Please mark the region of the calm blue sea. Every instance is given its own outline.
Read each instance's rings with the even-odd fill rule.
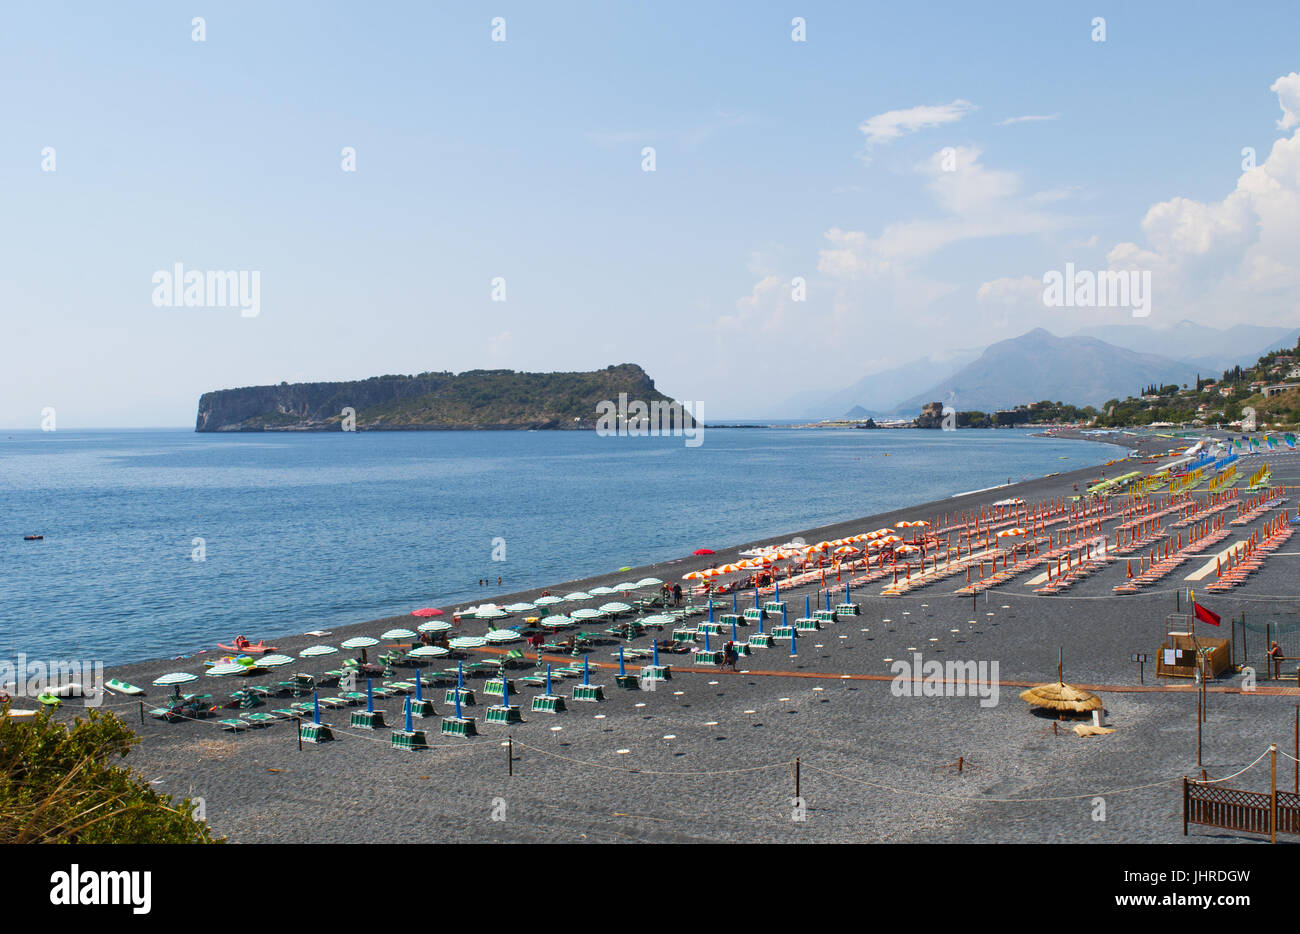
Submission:
[[[677,557],[694,549],[769,539],[806,528],[1109,459],[1117,449],[1091,443],[1031,438],[1028,431],[912,431],[708,429],[700,447],[686,447],[682,438],[597,437],[593,432],[426,432],[204,435],[178,430],[7,432],[0,439],[0,656],[101,659],[107,664],[186,653],[243,632],[254,639],[357,622],[424,606],[484,600],[478,579],[503,577],[500,593]],[[492,561],[493,539],[505,539],[505,562]],[[205,561],[192,560],[198,538],[204,539]],[[44,542],[24,543],[23,534],[45,534]]]

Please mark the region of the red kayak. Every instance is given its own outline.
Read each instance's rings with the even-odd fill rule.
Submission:
[[[253,655],[262,654],[278,651],[277,647],[271,646],[266,646],[264,640],[259,640],[259,643],[249,643],[243,646],[233,645],[229,645],[218,643],[219,648],[233,653]]]

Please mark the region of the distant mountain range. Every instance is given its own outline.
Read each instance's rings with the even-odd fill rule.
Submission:
[[[923,403],[938,401],[962,410],[990,411],[1041,400],[1098,406],[1109,399],[1135,394],[1147,383],[1192,385],[1197,377],[1214,377],[1239,364],[1253,364],[1258,357],[1274,349],[1294,347],[1300,338],[1300,329],[1238,325],[1223,330],[1186,321],[1163,328],[1138,325],[1096,326],[1062,338],[1041,328],[982,349],[965,349],[943,357],[923,357],[902,366],[874,373],[837,392],[805,392],[787,401],[786,410],[791,416],[817,418],[858,417],[857,408],[871,415],[915,415]]]

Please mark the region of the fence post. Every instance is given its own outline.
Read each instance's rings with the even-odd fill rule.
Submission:
[[[801,764],[800,757],[797,755],[795,762],[795,797],[797,798],[801,797]]]
[[[508,738],[507,750],[508,748],[508,776],[513,776],[513,739],[511,734]]]
[[[1183,835],[1188,836],[1189,800],[1189,784],[1187,779],[1184,775],[1183,780]]]
[[[1277,804],[1277,790],[1276,773],[1277,747],[1275,743],[1270,745],[1271,761],[1271,785],[1270,808],[1270,842],[1276,844]]]

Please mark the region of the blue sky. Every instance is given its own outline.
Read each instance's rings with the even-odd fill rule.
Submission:
[[[1153,270],[1155,299],[1148,324],[1300,324],[1294,300],[1300,242],[1300,154],[1293,117],[1300,108],[1300,6],[1255,3],[1248,14],[1222,4],[972,3],[527,3],[337,4],[33,4],[0,12],[0,294],[6,337],[0,348],[0,426],[39,428],[42,407],[55,406],[59,427],[191,425],[200,392],[240,385],[491,367],[549,371],[641,362],[663,390],[718,415],[762,416],[767,402],[812,388],[837,389],[876,369],[1045,327],[1063,334],[1094,323],[1132,323],[1127,309],[1051,310],[1038,297],[1044,272],[1065,266]],[[243,318],[237,309],[155,307],[151,276],[180,262],[186,269],[259,271],[261,313]],[[356,147],[356,172],[341,171],[342,147]],[[506,42],[491,42],[492,17],[505,18]],[[1255,146],[1259,167],[1243,172],[1241,149]],[[807,41],[791,42],[792,18],[806,20]],[[491,301],[493,277],[506,279],[507,301]],[[790,298],[793,277],[806,278],[807,301]],[[655,147],[656,171],[642,172],[642,147]],[[205,18],[206,41],[192,42],[192,16]],[[1106,17],[1106,42],[1091,40],[1095,16]],[[955,154],[956,172],[936,168],[946,146]],[[41,171],[44,148],[54,147],[56,171]]]

